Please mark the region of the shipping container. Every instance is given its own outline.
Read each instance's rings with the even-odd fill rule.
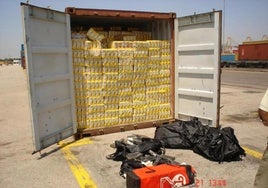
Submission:
[[[39,151],[61,140],[77,133],[84,133],[95,135],[156,126],[174,121],[178,119],[189,120],[196,117],[207,125],[217,127],[219,123],[220,60],[221,32],[221,11],[217,11],[177,18],[175,13],[144,12],[134,11],[88,9],[69,7],[63,12],[56,11],[21,3],[23,21],[25,50],[26,54],[28,78],[35,151]]]
[[[241,61],[268,61],[268,41],[266,40],[267,41],[255,42],[246,42],[240,45],[239,46],[239,52],[238,59]]]
[[[221,62],[226,62],[235,61],[235,54],[222,54],[221,57]]]

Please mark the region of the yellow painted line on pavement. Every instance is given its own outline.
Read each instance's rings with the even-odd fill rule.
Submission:
[[[263,154],[259,152],[248,148],[244,146],[242,148],[245,150],[246,154],[247,154],[259,159],[262,159]]]
[[[60,142],[59,145],[61,146],[61,150],[64,155],[64,157],[67,161],[71,170],[75,177],[78,183],[81,188],[97,188],[96,184],[94,182],[87,171],[71,151],[70,148],[76,146],[80,146],[94,143],[90,140],[85,138],[74,142],[68,143]]]

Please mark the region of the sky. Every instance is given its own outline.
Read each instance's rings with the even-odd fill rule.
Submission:
[[[175,12],[178,17],[190,15],[196,13],[210,12],[214,9],[223,11],[223,23],[224,27],[222,33],[226,42],[227,37],[231,37],[234,45],[242,43],[249,35],[254,40],[261,40],[263,35],[268,35],[268,0],[29,0],[29,4],[42,7],[48,7],[63,12],[66,6],[67,7],[88,8],[122,10],[148,11],[159,12]],[[20,2],[26,2],[26,0],[0,0],[0,5],[1,9],[0,14],[0,59],[9,58],[15,58],[20,56],[20,47],[23,42],[23,35],[21,11],[20,6]]]

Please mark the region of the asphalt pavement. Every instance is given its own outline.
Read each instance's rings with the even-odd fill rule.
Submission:
[[[121,163],[111,161],[106,159],[106,155],[113,153],[114,149],[110,147],[110,144],[119,139],[124,138],[132,134],[142,134],[153,138],[155,128],[150,128],[104,135],[91,137],[74,142],[72,138],[65,140],[42,151],[42,153],[31,154],[33,150],[30,113],[28,95],[26,75],[25,71],[19,66],[2,66],[0,69],[0,128],[0,187],[14,188],[43,187],[66,187],[70,188],[83,187],[91,187],[108,188],[112,187],[121,188],[125,187],[125,180],[118,174]],[[268,133],[268,128],[263,126],[259,120],[257,114],[257,110],[261,99],[265,91],[265,87],[252,83],[247,87],[247,82],[243,81],[242,85],[228,83],[225,78],[221,88],[221,101],[220,122],[222,127],[232,126],[241,145],[246,149],[247,155],[242,161],[234,162],[225,162],[221,164],[210,161],[194,153],[190,150],[175,150],[167,149],[167,155],[175,156],[177,161],[184,162],[191,165],[197,170],[196,187],[240,187],[249,188],[253,187],[254,178],[257,171],[262,153],[266,146]],[[261,82],[259,77],[253,76],[257,83]],[[260,73],[256,71],[255,75]],[[267,77],[267,73],[263,76]]]

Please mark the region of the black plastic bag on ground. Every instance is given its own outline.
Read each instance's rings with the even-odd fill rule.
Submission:
[[[213,128],[211,127],[208,132],[202,140],[197,144],[195,146],[193,149],[194,152],[199,154],[210,160],[215,161],[221,162],[226,161],[240,161],[242,156],[245,156],[245,152],[243,148],[240,146],[238,141],[235,135],[234,134],[234,129],[230,127],[226,127],[221,129]]]
[[[208,127],[207,126],[203,126],[200,121],[199,122],[197,118],[192,119],[194,120],[188,121],[178,121],[174,123],[160,126],[156,129],[154,138],[160,140],[164,142],[166,148],[188,149],[192,149],[196,143],[198,143],[200,139],[201,138],[205,135],[208,129]]]
[[[172,124],[164,125],[157,128],[155,132],[155,139],[161,140],[165,143],[165,147],[168,148],[187,149],[191,149],[195,152],[210,160],[219,162],[226,161],[234,161],[241,160],[241,156],[245,156],[245,152],[243,148],[239,144],[238,140],[234,134],[234,130],[230,127],[226,127],[221,129],[212,127],[205,126],[195,117],[192,121],[179,121]]]

